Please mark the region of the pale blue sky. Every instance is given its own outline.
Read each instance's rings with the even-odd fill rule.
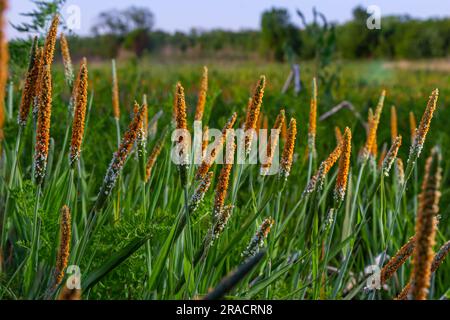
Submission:
[[[351,19],[351,11],[356,5],[360,4],[366,7],[370,5],[379,5],[382,15],[401,14],[408,14],[414,17],[422,18],[437,17],[450,17],[450,0],[444,0],[352,0],[270,0],[139,0],[68,0],[67,5],[78,5],[81,10],[81,29],[76,32],[82,34],[88,34],[99,12],[113,8],[124,8],[131,5],[144,6],[150,8],[155,15],[156,21],[156,28],[172,32],[177,30],[188,31],[193,27],[204,29],[221,28],[231,30],[238,30],[244,28],[255,29],[259,27],[261,12],[274,6],[279,7],[284,7],[290,10],[293,20],[299,22],[294,10],[298,8],[304,12],[307,18],[311,18],[313,6],[325,14],[329,20],[341,22]],[[19,13],[28,11],[34,7],[29,0],[10,0],[10,9],[8,13],[9,20],[15,23],[25,20]],[[8,38],[14,38],[19,34],[9,26],[8,31]]]

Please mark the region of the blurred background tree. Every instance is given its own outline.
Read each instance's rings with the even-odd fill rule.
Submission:
[[[115,55],[122,45],[135,53],[137,57],[141,57],[147,48],[149,48],[151,39],[150,34],[154,25],[154,15],[147,7],[137,7],[133,6],[123,10],[112,10],[103,12],[99,14],[97,23],[92,28],[94,35],[105,37],[114,44],[110,49],[114,51]]]

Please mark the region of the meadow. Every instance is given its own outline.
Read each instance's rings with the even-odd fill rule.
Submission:
[[[333,66],[336,78],[329,89],[318,76],[316,99],[312,81],[320,73],[312,60],[301,63],[302,90],[297,96],[291,89],[283,94],[281,90],[290,70],[289,65],[259,61],[163,61],[151,58],[116,61],[117,95],[115,99],[113,68],[111,62],[73,63],[75,76],[82,70],[80,80],[72,82],[65,71],[60,52],[55,52],[50,81],[42,83],[37,110],[26,116],[25,123],[17,124],[26,71],[8,88],[0,167],[1,248],[0,299],[195,299],[224,297],[228,299],[395,299],[412,279],[412,298],[438,299],[449,296],[450,263],[444,259],[449,250],[449,185],[450,133],[446,122],[449,117],[450,75],[448,70],[398,68],[383,61],[337,61]],[[213,164],[203,180],[196,179],[197,165],[181,168],[171,161],[171,131],[184,123],[191,133],[200,93],[206,94],[202,122],[210,128],[222,129],[236,111],[235,129],[248,124],[252,111],[257,110],[253,125],[260,129],[273,127],[281,109],[285,109],[285,130],[280,130],[279,149],[285,171],[272,176],[260,176],[261,165]],[[36,174],[40,120],[50,120],[50,137],[43,175]],[[367,267],[379,264],[382,268],[380,289],[367,290],[367,280],[373,273]],[[360,115],[360,120],[351,110],[343,109],[323,120],[319,117],[344,100],[349,101]],[[67,289],[66,281],[75,279],[77,270],[67,266],[79,266],[81,289]],[[50,92],[51,118],[46,118],[44,104]],[[79,130],[82,122],[81,137],[73,138],[72,123]],[[411,128],[411,111],[419,128]],[[208,67],[207,78],[202,79],[204,65]],[[183,119],[184,100],[187,118]]]

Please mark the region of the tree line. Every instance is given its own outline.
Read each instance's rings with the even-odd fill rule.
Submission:
[[[354,59],[374,58],[393,59],[414,59],[448,57],[450,50],[450,18],[419,20],[406,15],[381,17],[381,29],[367,29],[366,22],[369,16],[364,7],[355,7],[351,21],[340,24],[329,22],[323,14],[314,8],[312,21],[307,21],[304,14],[298,9],[294,15],[284,8],[273,8],[262,13],[260,30],[244,30],[238,31],[216,30],[205,31],[193,29],[188,32],[179,32],[171,33],[154,29],[155,16],[148,8],[131,7],[124,10],[113,10],[102,12],[93,28],[90,36],[81,37],[69,34],[69,40],[74,53],[84,56],[106,59],[117,57],[122,51],[130,52],[139,57],[149,54],[156,55],[184,54],[188,52],[195,56],[213,57],[227,51],[236,56],[258,56],[265,59],[280,61],[289,61],[310,59],[331,60],[335,58]],[[19,48],[21,44],[12,42],[12,48]]]

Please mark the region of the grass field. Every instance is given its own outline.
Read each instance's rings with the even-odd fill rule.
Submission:
[[[265,240],[260,234],[263,256],[255,255],[251,271],[236,274],[239,280],[234,288],[221,293],[230,299],[394,299],[411,278],[412,260],[408,258],[378,291],[366,291],[367,269],[386,248],[386,263],[414,234],[426,159],[435,145],[440,145],[442,174],[439,222],[434,248],[435,252],[450,238],[449,166],[450,152],[449,129],[450,75],[446,69],[429,71],[395,67],[382,61],[336,62],[336,79],[331,92],[325,93],[322,81],[318,82],[317,118],[342,101],[349,101],[366,121],[370,108],[375,110],[383,88],[387,91],[376,137],[378,154],[358,162],[358,154],[366,142],[366,132],[362,122],[349,110],[344,109],[317,124],[316,142],[317,154],[311,163],[308,150],[308,128],[313,78],[316,74],[312,61],[301,64],[302,91],[297,97],[291,90],[281,95],[281,89],[290,69],[288,65],[266,63],[209,61],[199,62],[117,61],[117,70],[120,99],[120,132],[122,137],[134,115],[133,104],[147,97],[149,126],[145,156],[140,157],[135,147],[129,154],[115,185],[102,207],[94,206],[113,153],[117,150],[118,139],[112,104],[112,71],[110,63],[88,63],[89,77],[86,123],[79,161],[71,167],[68,160],[72,120],[68,107],[72,91],[66,83],[62,65],[53,65],[50,143],[46,176],[42,186],[33,182],[33,158],[35,139],[35,125],[31,114],[21,136],[20,148],[15,150],[19,127],[16,120],[21,97],[22,84],[14,84],[4,134],[0,181],[0,205],[6,217],[2,225],[3,267],[0,276],[0,298],[5,299],[55,299],[63,292],[66,279],[74,275],[67,269],[64,279],[54,286],[56,260],[60,241],[61,208],[66,205],[70,208],[71,222],[70,253],[64,267],[77,264],[81,272],[81,291],[71,290],[68,295],[74,299],[80,294],[83,299],[160,299],[201,298],[216,288],[224,277],[247,261],[243,254],[264,219],[273,218],[274,222]],[[209,190],[196,210],[189,210],[188,219],[184,221],[186,202],[177,167],[170,160],[170,136],[166,139],[147,183],[143,179],[142,166],[162,137],[164,130],[173,131],[172,116],[175,86],[178,80],[185,88],[188,125],[191,132],[204,63],[208,66],[208,90],[203,122],[211,128],[222,128],[233,112],[237,112],[236,129],[245,122],[248,101],[260,76],[264,74],[267,80],[261,110],[271,128],[281,107],[286,111],[286,122],[295,117],[298,130],[291,172],[286,181],[277,176],[259,176],[260,165],[233,165],[225,203],[233,205],[228,222],[218,238],[211,243],[207,236],[215,224],[213,209],[217,184],[224,166],[212,165],[214,176]],[[392,167],[389,177],[384,177],[378,165],[384,144],[391,146],[391,106],[396,105],[398,129],[403,141],[398,153],[406,168],[411,142],[410,111],[420,122],[431,92],[439,87],[439,99],[423,149],[403,189],[396,165]],[[352,132],[349,182],[345,199],[337,204],[332,198],[339,160],[326,176],[323,186],[303,198],[302,194],[312,176],[337,145],[335,134],[336,125],[343,132],[346,125]],[[450,265],[447,258],[431,278],[429,299],[439,299],[450,291]],[[193,178],[197,167],[191,166],[188,173],[187,198],[191,197],[199,183]],[[410,255],[417,257],[420,252],[415,249]],[[287,140],[281,139],[280,153]]]

